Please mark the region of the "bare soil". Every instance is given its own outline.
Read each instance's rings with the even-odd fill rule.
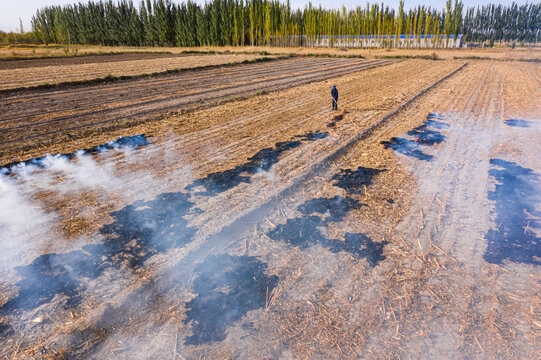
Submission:
[[[16,68],[0,68],[0,90],[13,89],[70,82],[85,81],[103,78],[107,76],[132,76],[164,72],[168,70],[179,69],[187,69],[235,63],[261,58],[264,56],[249,54],[231,54],[217,55],[207,54],[187,56],[169,55],[135,54],[133,55],[115,55],[120,60],[104,61],[97,61],[101,56],[93,57],[91,61],[85,61],[86,57],[69,57],[57,59],[40,59],[36,61],[44,63],[37,66],[20,66]],[[20,64],[24,61],[28,64],[37,60],[20,60],[13,63]],[[13,61],[2,61],[3,64],[8,66]]]
[[[173,54],[165,52],[133,52],[129,53],[120,53],[85,55],[70,56],[42,58],[38,57],[26,59],[14,59],[6,58],[0,59],[0,70],[53,66],[74,65],[103,63],[129,61],[152,59],[159,59],[174,58],[192,56],[192,54]]]
[[[67,138],[72,141],[78,138],[85,138],[91,133],[102,132],[106,129],[126,127],[138,123],[160,119],[165,115],[212,105],[218,102],[269,91],[274,91],[357,71],[390,64],[390,60],[330,59],[299,58],[229,67],[207,69],[200,71],[191,71],[152,78],[135,79],[107,84],[101,84],[56,90],[22,91],[7,93],[0,96],[3,100],[0,109],[3,114],[0,118],[0,149],[4,154],[13,153],[19,150],[35,149],[37,144],[45,142],[65,142]]]
[[[106,154],[96,158],[100,168],[113,168],[121,184],[75,193],[60,192],[63,173],[52,173],[58,184],[47,192],[33,193],[33,200],[53,216],[52,226],[3,261],[0,304],[0,355],[9,358],[298,358],[302,359],[383,358],[538,358],[541,317],[539,234],[539,163],[541,68],[538,64],[479,61],[442,61],[410,60],[364,69],[365,61],[321,59],[321,63],[286,59],[287,66],[272,68],[277,62],[208,73],[211,94],[220,81],[228,85],[228,70],[238,74],[253,68],[254,80],[244,80],[256,90],[266,70],[277,79],[302,77],[333,66],[357,69],[277,91],[147,122],[29,149],[18,155],[4,148],[3,163],[49,153],[71,152],[125,135],[147,133],[153,144],[131,152]],[[333,83],[340,91],[339,112],[331,112],[329,91]],[[29,115],[14,101],[11,106],[20,113],[21,126]],[[44,130],[67,128],[69,123],[60,122]],[[41,125],[29,121],[25,136]],[[42,93],[20,94],[31,101]],[[148,82],[161,89],[160,78]],[[61,105],[61,93],[50,92]],[[100,113],[104,121],[115,116]]]

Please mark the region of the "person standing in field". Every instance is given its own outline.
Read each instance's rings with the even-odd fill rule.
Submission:
[[[331,91],[332,101],[332,110],[337,110],[338,95],[338,91],[335,85],[334,84]]]

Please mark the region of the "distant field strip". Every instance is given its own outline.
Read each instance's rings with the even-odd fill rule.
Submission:
[[[66,60],[58,58],[59,65],[40,66],[3,69],[9,65],[7,61],[4,67],[0,66],[0,90],[60,83],[66,82],[90,80],[107,76],[130,76],[160,72],[173,69],[183,69],[216,65],[241,62],[247,60],[252,60],[264,57],[261,55],[205,55],[183,56],[153,56],[149,59],[139,55],[139,59],[123,61],[114,60],[109,62],[96,62],[76,64],[65,64]],[[43,59],[48,63],[54,63],[54,61]],[[27,64],[30,60],[25,60]]]

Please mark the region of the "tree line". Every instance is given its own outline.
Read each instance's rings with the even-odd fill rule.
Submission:
[[[355,8],[327,9],[309,4],[303,9],[292,9],[289,2],[281,2],[277,0],[212,0],[202,5],[189,1],[178,4],[168,0],[143,0],[137,4],[130,0],[113,1],[109,0],[62,6],[48,6],[38,10],[32,19],[32,32],[42,43],[144,46],[180,46],[269,45],[288,46],[309,45],[323,36],[329,36],[333,39],[345,36],[370,36],[382,38],[400,35],[413,36],[433,35],[449,37],[464,34],[467,41],[504,41],[537,42],[541,25],[541,3],[520,5],[513,3],[509,6],[489,5],[464,10],[462,2],[458,0],[447,0],[446,7],[442,11],[421,5],[406,11],[402,0],[397,10],[381,4],[369,4]]]

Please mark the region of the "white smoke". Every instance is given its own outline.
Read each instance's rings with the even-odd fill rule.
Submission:
[[[0,259],[2,264],[6,265],[13,262],[18,258],[17,254],[21,254],[26,253],[35,246],[34,242],[50,232],[50,223],[52,217],[46,214],[38,204],[30,200],[13,180],[4,175],[0,175]]]
[[[99,190],[108,191],[108,189],[114,190],[120,188],[122,184],[122,180],[117,178],[114,174],[114,168],[113,164],[99,164],[89,155],[79,153],[72,159],[62,156],[47,156],[41,162],[41,166],[31,165],[19,165],[12,170],[14,177],[21,181],[19,187],[24,188],[26,193],[35,193],[39,191],[53,191],[57,193],[63,193],[78,192],[86,190]]]

